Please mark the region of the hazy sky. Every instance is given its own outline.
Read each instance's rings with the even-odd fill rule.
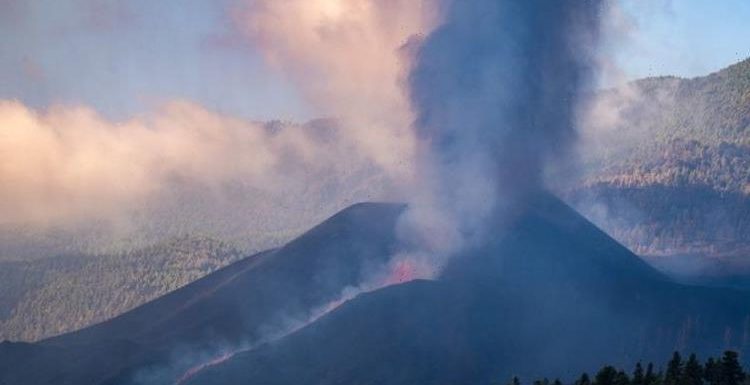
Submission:
[[[617,57],[620,64],[630,78],[663,75],[674,75],[688,77],[703,75],[750,57],[750,2],[745,0],[621,0],[623,7],[633,20],[636,31],[627,45],[617,48]]]
[[[108,117],[122,119],[142,112],[164,100],[187,99],[216,110],[251,119],[281,119],[304,120],[315,116],[315,111],[305,103],[292,86],[274,70],[263,63],[258,54],[232,27],[231,8],[234,0],[136,0],[125,2],[110,0],[0,0],[0,99],[17,99],[31,107],[45,107],[51,104],[83,104],[92,106]],[[631,36],[625,44],[610,48],[628,78],[656,75],[694,76],[704,74],[750,56],[750,2],[743,0],[621,0],[632,22]]]

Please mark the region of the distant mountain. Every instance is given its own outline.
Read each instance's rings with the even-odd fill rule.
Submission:
[[[582,150],[585,165],[583,178],[566,196],[573,205],[614,237],[641,255],[648,256],[656,264],[670,268],[679,264],[668,260],[688,256],[703,256],[703,262],[715,261],[750,270],[750,59],[707,76],[690,79],[666,77],[644,79],[598,94],[593,103],[593,112],[583,133]],[[721,269],[716,264],[710,270],[718,274]]]
[[[702,353],[716,353],[727,347],[747,347],[746,325],[750,310],[750,294],[738,291],[679,285],[655,270],[551,195],[539,194],[523,205],[510,225],[498,225],[488,243],[455,258],[439,279],[395,285],[357,297],[318,319],[308,316],[337,298],[345,288],[356,285],[372,267],[385,263],[398,249],[395,234],[397,220],[404,206],[381,204],[356,205],[340,213],[280,249],[247,258],[168,295],[102,324],[35,344],[7,343],[0,345],[0,384],[138,384],[173,383],[188,372],[188,384],[262,383],[267,384],[388,383],[392,384],[487,383],[519,374],[529,378],[547,374],[571,376],[605,363],[632,363],[641,359],[659,358],[675,348]]]
[[[393,254],[395,221],[404,206],[391,204],[360,204],[336,215],[285,246],[245,258],[169,294],[112,319],[85,329],[32,344],[7,342],[0,345],[0,384],[100,384],[115,378],[147,378],[154,383],[164,383],[180,374],[202,354],[211,354],[226,346],[239,346],[252,343],[309,317],[312,311],[339,297],[345,287],[356,285],[370,268],[380,265]]]

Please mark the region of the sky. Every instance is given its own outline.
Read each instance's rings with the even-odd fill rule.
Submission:
[[[136,0],[125,2],[110,0],[37,0],[26,1],[0,0],[0,98],[16,99],[36,108],[54,104],[83,104],[92,106],[109,118],[123,119],[143,111],[165,100],[187,99],[218,111],[250,119],[266,120],[278,118],[305,119],[311,114],[282,77],[265,67],[256,53],[232,35],[228,1],[178,0]]]
[[[750,57],[750,2],[743,0],[621,0],[625,12],[630,16],[636,31],[626,44],[613,47],[614,55],[629,79],[652,76],[671,75],[683,77],[692,77],[704,75]]]
[[[231,11],[235,0],[204,1],[200,0],[136,0],[125,2],[110,0],[0,0],[0,98],[17,100],[33,108],[42,109],[54,105],[88,105],[110,119],[125,119],[136,116],[166,100],[182,99],[193,101],[216,111],[254,120],[285,120],[302,121],[313,118],[318,114],[284,76],[263,59],[254,47],[239,36],[233,25]],[[628,37],[606,47],[627,79],[658,75],[697,76],[709,73],[750,56],[750,2],[743,0],[619,0],[628,21]]]

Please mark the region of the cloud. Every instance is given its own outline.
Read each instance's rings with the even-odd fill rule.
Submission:
[[[382,180],[369,184],[382,173],[358,148],[334,121],[318,121],[303,125],[277,122],[258,123],[223,115],[187,101],[173,101],[147,114],[123,121],[109,121],[87,107],[56,106],[45,111],[36,111],[18,102],[0,100],[0,227],[67,228],[87,223],[129,223],[146,231],[173,226],[179,231],[232,235],[261,238],[264,231],[291,229],[308,225],[353,200],[384,197],[389,182]]]
[[[415,142],[411,128],[413,117],[403,85],[409,62],[401,48],[413,37],[429,32],[435,26],[437,13],[432,0],[254,0],[240,2],[234,10],[233,17],[239,29],[262,54],[271,65],[292,81],[322,116],[334,116],[342,121],[363,151],[369,154],[380,166],[393,175],[409,175],[415,148]]]
[[[336,119],[307,125],[252,122],[215,112],[190,101],[174,101],[138,116],[117,122],[103,117],[89,107],[56,106],[40,112],[14,101],[1,101],[0,225],[56,226],[99,221],[141,221],[136,225],[150,230],[179,224],[180,231],[244,235],[295,228],[302,226],[356,200],[407,199],[427,207],[452,206],[448,213],[437,210],[415,214],[410,220],[426,226],[443,249],[460,237],[447,227],[457,216],[470,217],[491,211],[499,196],[512,190],[509,183],[537,185],[543,169],[573,137],[570,115],[575,101],[562,95],[579,84],[569,76],[589,58],[591,41],[555,40],[553,30],[565,37],[589,38],[566,20],[549,17],[550,29],[534,25],[530,37],[519,32],[526,13],[520,12],[521,20],[496,10],[492,2],[476,1],[474,11],[458,2],[426,0],[238,0],[230,13],[237,33],[255,47],[273,68],[300,90],[319,115]],[[541,49],[525,52],[523,41],[536,37],[551,53]],[[411,242],[427,235],[404,230]],[[308,219],[295,222],[294,215]],[[535,115],[534,121],[521,117]]]
[[[339,117],[361,150],[403,186],[405,199],[424,210],[413,211],[400,227],[407,242],[431,244],[428,248],[446,252],[468,233],[478,231],[479,222],[496,209],[496,204],[516,193],[541,186],[546,164],[568,158],[566,152],[575,138],[574,115],[579,102],[577,92],[593,75],[595,64],[593,54],[599,34],[597,6],[567,6],[533,2],[530,6],[519,2],[412,0],[251,0],[239,2],[232,15],[239,29],[274,67],[294,83],[321,114]],[[532,6],[540,7],[544,18],[531,18]]]
[[[13,239],[6,230],[22,228],[45,229],[54,228],[75,229],[73,238],[114,225],[126,240],[145,237],[150,240],[175,233],[209,234],[231,239],[271,237],[279,242],[354,201],[403,198],[393,193],[413,177],[416,142],[411,125],[414,118],[403,84],[409,61],[403,46],[417,35],[427,33],[437,20],[432,1],[394,0],[281,0],[237,1],[231,13],[237,36],[256,48],[277,72],[299,89],[318,116],[335,118],[306,124],[252,122],[216,112],[189,101],[168,101],[160,107],[116,122],[89,106],[55,106],[39,111],[17,101],[0,101],[0,200],[0,227],[2,239]],[[109,14],[120,8],[93,9],[94,15]],[[18,251],[4,242],[2,248]],[[262,242],[252,248],[271,246]]]

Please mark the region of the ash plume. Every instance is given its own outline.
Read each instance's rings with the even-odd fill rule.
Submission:
[[[475,0],[471,1],[441,1],[438,6],[443,10],[443,23],[413,49],[415,62],[409,77],[410,97],[416,116],[415,128],[420,145],[420,167],[421,184],[428,187],[426,198],[417,204],[412,216],[415,223],[443,223],[449,227],[437,231],[440,244],[436,248],[446,252],[481,238],[487,220],[511,209],[520,199],[545,187],[545,179],[552,165],[568,162],[570,148],[576,137],[575,121],[580,99],[592,80],[597,65],[595,52],[603,3],[599,1],[517,1]]]

